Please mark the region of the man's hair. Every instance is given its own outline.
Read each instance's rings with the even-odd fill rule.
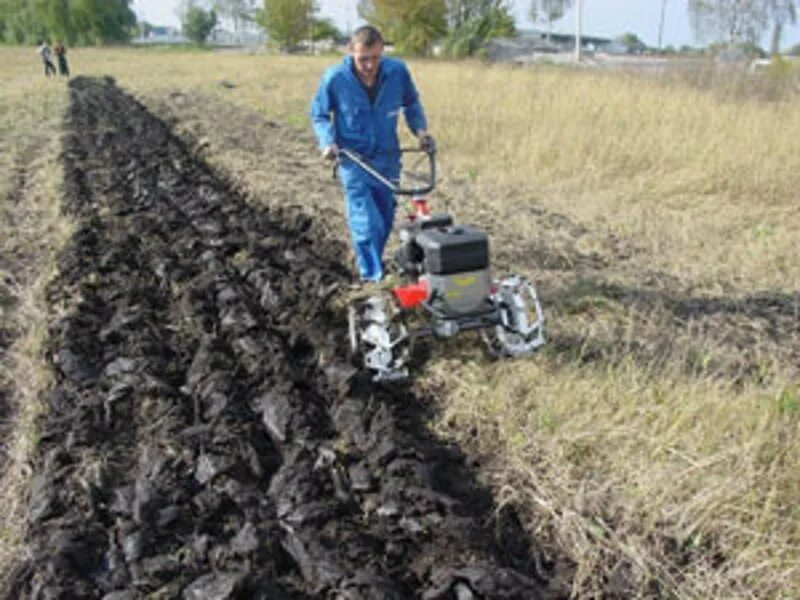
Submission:
[[[351,45],[361,44],[368,47],[372,47],[376,44],[383,44],[384,42],[383,38],[379,30],[373,26],[369,25],[364,25],[359,27],[352,33],[350,41]]]

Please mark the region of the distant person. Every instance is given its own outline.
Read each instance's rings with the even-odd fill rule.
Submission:
[[[426,129],[426,120],[416,87],[405,64],[396,58],[382,57],[384,42],[379,30],[371,26],[361,26],[353,33],[349,45],[350,54],[339,64],[331,67],[324,73],[318,90],[311,104],[311,119],[324,159],[335,160],[341,147],[363,155],[386,179],[393,180],[399,177],[401,165],[397,129],[398,114],[403,113],[408,126],[423,147],[433,143]],[[393,225],[396,203],[393,192],[349,161],[343,161],[338,171],[346,196],[347,218],[361,282],[378,282],[385,276],[382,254]]]
[[[47,41],[40,40],[39,45],[37,49],[37,53],[40,57],[43,63],[46,77],[49,77],[56,74],[56,70],[52,62],[51,63],[52,53]]]
[[[54,46],[53,50],[56,56],[58,67],[59,74],[63,76],[69,76],[70,74],[66,56],[67,51],[63,43],[59,42]]]

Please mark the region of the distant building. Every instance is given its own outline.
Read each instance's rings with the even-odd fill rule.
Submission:
[[[547,32],[536,30],[520,30],[515,38],[497,38],[490,41],[486,47],[486,55],[488,60],[494,62],[512,62],[521,63],[532,62],[542,55],[570,52],[575,49],[575,34],[552,33],[548,36]],[[581,46],[583,51],[588,52],[600,51],[614,43],[612,39],[587,35],[581,37]]]
[[[598,51],[608,54],[613,55],[624,55],[631,54],[631,48],[625,44],[618,40],[614,40],[609,43],[601,47]]]
[[[216,46],[235,47],[254,47],[261,46],[266,42],[267,38],[263,31],[257,28],[251,28],[238,31],[232,31],[220,28],[216,28],[209,37],[208,43]]]
[[[188,43],[188,39],[183,37],[179,29],[174,27],[153,25],[143,22],[140,26],[140,32],[138,36],[132,40],[132,44],[145,45],[160,45],[162,44],[171,45]]]
[[[232,31],[218,26],[210,34],[207,41],[208,45],[223,47],[255,47],[263,45],[267,39],[265,34],[260,29],[255,27],[243,29],[239,31]],[[140,34],[131,43],[139,45],[177,45],[190,43],[178,28],[145,24],[140,30]]]

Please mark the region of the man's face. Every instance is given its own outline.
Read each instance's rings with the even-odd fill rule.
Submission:
[[[380,42],[369,46],[359,43],[352,44],[351,53],[355,66],[356,71],[360,78],[367,83],[372,83],[377,74],[383,49],[383,45]]]

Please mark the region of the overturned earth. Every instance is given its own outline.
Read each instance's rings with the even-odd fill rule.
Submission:
[[[309,217],[290,209],[257,210],[190,150],[161,121],[109,79],[74,78],[64,140],[65,209],[79,225],[59,260],[59,274],[49,287],[49,301],[65,315],[51,330],[48,352],[56,378],[38,427],[40,439],[30,494],[24,554],[4,595],[8,598],[381,598],[474,599],[568,597],[564,574],[530,542],[512,509],[496,507],[460,450],[436,438],[426,426],[432,403],[402,386],[375,386],[354,371],[345,354],[345,327],[335,299],[350,281],[342,245],[323,236]]]

